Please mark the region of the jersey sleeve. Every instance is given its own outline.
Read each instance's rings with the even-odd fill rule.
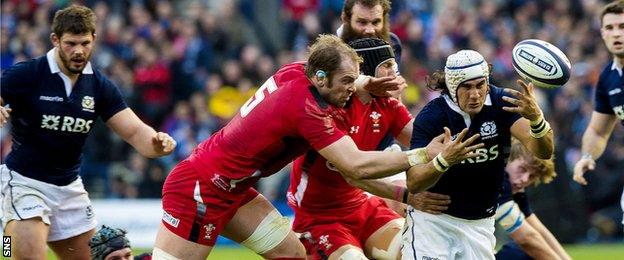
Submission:
[[[337,128],[336,124],[330,114],[319,107],[315,100],[307,97],[304,101],[303,107],[300,111],[299,119],[296,123],[298,132],[302,135],[315,150],[320,150],[331,144],[341,138],[345,135],[342,131]]]
[[[5,70],[2,74],[0,82],[0,96],[2,97],[4,104],[11,104],[15,102],[21,97],[25,95],[29,92],[29,86],[32,86],[32,80],[34,73],[32,62],[22,62],[14,65]]]
[[[390,131],[393,136],[396,138],[410,121],[412,117],[410,113],[406,107],[401,102],[394,98],[390,98],[388,99],[390,111],[394,117],[392,123]]]
[[[519,207],[523,214],[527,217],[528,217],[533,214],[533,212],[531,208],[529,203],[527,194],[524,192],[519,192],[514,194],[513,195],[513,199]]]
[[[441,133],[442,129],[436,129],[436,125],[441,121],[436,120],[437,115],[436,110],[433,103],[429,103],[417,116],[414,121],[413,126],[413,130],[410,144],[410,148],[412,149],[424,147],[436,136]]]
[[[102,99],[103,105],[101,109],[101,117],[105,122],[113,116],[128,107],[126,103],[123,99],[120,91],[118,87],[112,82],[100,74],[101,77],[99,81],[100,86],[102,89]]]
[[[609,103],[609,97],[607,91],[607,87],[604,82],[603,77],[601,76],[596,86],[595,97],[594,95],[595,107],[595,111],[600,113],[609,114],[614,114],[614,112],[612,108]]]
[[[502,89],[498,89],[500,90],[499,100],[502,113],[501,117],[506,128],[509,128],[519,119],[523,117],[518,113],[509,112],[502,110],[502,107],[514,107],[516,106],[502,99],[503,96],[507,96],[515,99],[515,97],[505,93]]]

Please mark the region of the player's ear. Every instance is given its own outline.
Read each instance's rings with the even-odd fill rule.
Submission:
[[[316,81],[317,81],[320,88],[324,87],[327,83],[327,73],[323,70],[317,70],[315,74]]]
[[[60,43],[60,37],[54,33],[51,33],[50,35],[50,39],[52,43],[55,47],[59,47],[58,46]]]

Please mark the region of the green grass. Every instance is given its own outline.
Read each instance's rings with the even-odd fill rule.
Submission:
[[[565,246],[566,251],[576,260],[613,260],[624,259],[624,243],[617,244],[608,244],[586,245],[569,245]],[[246,248],[238,247],[215,247],[208,258],[213,260],[226,259],[249,260],[258,260],[262,258]],[[135,255],[148,251],[150,249],[139,249],[134,251]],[[48,254],[48,259],[56,259],[50,250]]]
[[[619,243],[617,244],[608,244],[586,245],[571,245],[565,246],[566,251],[570,254],[573,259],[577,260],[581,260],[585,259],[590,260],[611,260],[624,259],[624,243]]]

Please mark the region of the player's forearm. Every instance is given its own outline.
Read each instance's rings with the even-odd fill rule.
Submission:
[[[581,150],[583,154],[588,153],[592,156],[593,159],[598,159],[603,153],[607,145],[609,137],[611,132],[605,135],[600,135],[593,127],[589,126],[584,133],[582,139],[582,145]]]
[[[150,158],[154,158],[162,156],[166,154],[161,151],[157,150],[157,143],[153,141],[154,136],[156,135],[156,131],[152,128],[145,124],[142,124],[142,126],[138,127],[135,133],[129,138],[128,143],[132,145],[142,156]]]
[[[407,172],[407,187],[410,193],[416,193],[424,191],[428,189],[432,186],[439,180],[443,173],[444,172],[437,171],[432,160],[429,163],[416,165],[410,168]]]
[[[555,252],[561,259],[566,260],[570,260],[571,258],[569,254],[565,251],[563,247],[555,237],[540,221],[535,214],[533,214],[526,218],[527,222],[536,230],[537,230],[547,243]]]
[[[345,178],[348,183],[372,194],[384,198],[394,200],[399,202],[403,202],[403,197],[407,191],[405,187],[396,184],[385,182],[387,181],[373,179],[369,180],[356,180],[349,178]]]
[[[527,143],[527,148],[537,157],[541,159],[550,159],[554,152],[553,132],[552,130],[542,138],[531,138],[528,144]]]
[[[527,227],[523,230],[520,229],[515,232],[511,234],[512,239],[530,256],[534,259],[560,259],[558,255],[552,250],[541,235],[531,227]]]
[[[393,152],[361,151],[358,157],[349,161],[344,169],[340,170],[350,178],[358,180],[361,179],[375,179],[389,176],[406,170],[410,167],[407,154],[403,152]]]

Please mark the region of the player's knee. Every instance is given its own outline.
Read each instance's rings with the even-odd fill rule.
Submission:
[[[393,237],[389,244],[388,244],[387,248],[380,248],[373,246],[371,250],[371,254],[374,259],[387,260],[393,260],[401,258],[401,249],[402,237],[401,232],[397,232]]]
[[[286,254],[300,257],[305,257],[305,250],[302,244],[295,238],[294,233],[290,236],[288,235],[292,232],[290,226],[288,219],[282,216],[276,211],[271,211],[261,222],[251,235],[245,240],[241,244],[247,247],[257,253],[266,257],[270,257],[270,255],[282,255]]]
[[[343,260],[366,260],[368,259],[364,254],[363,252],[355,248],[351,247],[341,253],[338,251],[335,253],[339,254],[334,258],[332,253],[332,257],[330,257],[330,259]]]
[[[153,251],[152,252],[152,259],[155,260],[178,260],[180,259],[172,255],[157,247],[154,247]]]

